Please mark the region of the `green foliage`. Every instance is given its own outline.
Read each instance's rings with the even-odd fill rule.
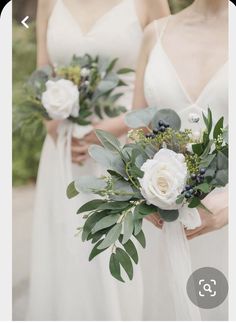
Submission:
[[[42,146],[45,135],[45,131],[43,125],[39,122],[37,131],[30,127],[27,129],[22,130],[16,117],[15,111],[22,108],[22,104],[24,100],[24,89],[23,85],[27,80],[30,74],[35,70],[36,64],[36,56],[35,27],[32,23],[26,33],[23,27],[13,22],[13,128],[18,130],[13,131],[13,185],[23,185],[30,181],[35,181],[37,174],[39,159]]]
[[[145,235],[142,230],[143,219],[149,215],[158,213],[165,222],[172,222],[177,220],[180,212],[175,204],[172,210],[163,210],[145,200],[141,187],[140,180],[145,175],[142,166],[148,160],[152,159],[157,152],[164,147],[182,155],[185,160],[188,171],[188,177],[180,195],[176,197],[176,202],[179,206],[186,205],[190,208],[202,207],[206,209],[201,200],[216,187],[221,187],[226,185],[228,181],[228,145],[223,138],[225,132],[222,117],[213,128],[213,120],[210,108],[207,115],[203,115],[205,126],[202,138],[194,142],[191,130],[180,130],[181,123],[178,114],[169,108],[157,111],[153,107],[129,113],[126,119],[129,125],[140,129],[134,129],[128,134],[132,142],[123,146],[116,137],[105,131],[97,130],[97,135],[103,147],[95,145],[90,148],[90,155],[107,168],[108,174],[100,178],[89,176],[82,176],[75,185],[77,191],[87,192],[92,190],[105,199],[93,200],[83,205],[77,213],[85,213],[86,220],[82,234],[82,241],[89,240],[93,243],[97,243],[90,255],[91,259],[109,247],[112,253],[110,259],[110,269],[112,276],[123,282],[121,267],[131,280],[133,276],[133,268],[132,261],[137,264],[138,260],[137,250],[132,240],[134,237],[144,249],[146,245]],[[188,151],[186,145],[191,143],[194,153]],[[73,187],[70,187],[70,195],[74,195]],[[144,131],[143,126],[147,128],[148,134]],[[160,127],[165,127],[164,132]]]
[[[182,10],[188,6],[193,3],[194,0],[169,0],[168,3],[169,1],[170,10],[171,8],[171,13],[174,14]]]

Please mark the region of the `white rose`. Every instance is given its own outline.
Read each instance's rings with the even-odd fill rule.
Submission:
[[[164,148],[157,152],[153,159],[150,159],[145,162],[141,168],[144,173],[144,177],[139,179],[141,187],[141,192],[144,197],[148,203],[155,205],[161,209],[165,210],[169,210],[178,209],[180,206],[176,204],[176,200],[183,190],[186,184],[187,174],[187,167],[185,162],[185,158],[183,154],[178,154],[168,149]]]
[[[50,81],[52,80],[47,81],[46,86],[46,91],[42,95],[42,103],[49,115],[53,119],[60,120],[67,119],[69,116],[78,117],[79,113],[79,92],[77,87],[72,81],[61,79],[57,81]]]

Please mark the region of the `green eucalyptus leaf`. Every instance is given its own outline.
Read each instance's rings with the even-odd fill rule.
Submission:
[[[92,200],[82,205],[77,212],[77,214],[78,214],[82,213],[87,212],[98,209],[98,207],[107,202],[104,200],[99,199],[95,199],[93,200]]]
[[[182,204],[184,200],[185,197],[183,193],[182,195],[180,195],[177,197],[176,204]]]
[[[207,129],[208,135],[210,135],[212,128],[213,122],[212,117],[212,113],[209,107],[208,110],[207,118],[204,113],[202,114],[204,121],[205,124]]]
[[[136,206],[134,210],[134,220],[142,219],[148,215],[149,215],[158,211],[157,207],[152,205],[148,205],[144,202],[142,202],[142,203]]]
[[[120,155],[116,154],[113,159],[111,165],[111,169],[115,171],[122,176],[122,177],[127,178],[127,176],[125,168],[125,164]]]
[[[82,176],[79,178],[80,179],[75,181],[75,189],[80,192],[89,193],[99,191],[104,189],[107,187],[107,183],[105,180],[105,179],[94,177],[96,176]]]
[[[107,73],[110,73],[108,72],[112,71],[116,64],[118,60],[118,58],[116,58],[112,60],[109,65],[107,69]]]
[[[133,277],[133,266],[131,260],[129,256],[123,249],[119,248],[117,248],[116,251],[116,255],[119,262],[124,269],[128,276],[131,281]]]
[[[145,236],[142,230],[139,232],[140,233],[134,235],[134,236],[135,237],[144,249],[146,246],[146,241]]]
[[[117,138],[110,133],[102,130],[97,130],[95,131],[98,138],[105,148],[112,151],[116,151],[120,152],[121,148],[121,144]]]
[[[169,124],[171,128],[178,131],[181,127],[181,120],[179,116],[174,110],[168,109],[162,109],[157,111],[152,120],[152,127],[155,128],[158,126],[158,122],[162,120]]]
[[[67,189],[66,193],[68,198],[70,199],[78,195],[79,193],[76,189],[74,180],[72,183],[71,182],[67,188]]]
[[[214,139],[217,139],[220,134],[221,136],[223,131],[224,117],[221,117],[216,124],[214,128],[213,135]]]
[[[204,146],[200,143],[196,144],[193,144],[192,147],[193,152],[199,156],[202,155],[202,154],[204,150]]]
[[[109,92],[110,91],[114,89],[117,85],[117,83],[107,80],[104,80],[100,82],[97,88],[97,90],[103,93]]]
[[[194,187],[204,193],[209,193],[211,190],[211,186],[207,183],[203,183],[198,185],[196,187]]]
[[[116,201],[114,202],[108,202],[101,204],[98,208],[101,210],[114,210],[121,211],[125,209],[130,206],[130,203],[125,201]]]
[[[218,170],[224,169],[228,169],[228,157],[224,156],[226,155],[224,154],[223,153],[219,151],[217,155],[217,166]]]
[[[99,220],[107,215],[105,212],[96,212],[94,213],[88,217],[88,218],[85,222],[84,227],[83,225],[82,237],[82,241],[84,241],[88,239],[89,235],[90,234],[92,230],[95,225]]]
[[[103,218],[96,223],[92,230],[92,232],[93,234],[105,228],[107,228],[115,224],[119,218],[121,216],[118,214],[114,215],[109,215]]]
[[[90,261],[96,257],[98,255],[107,249],[108,248],[103,249],[99,249],[97,247],[104,241],[102,240],[98,241],[97,243],[93,248],[89,256],[89,261]]]
[[[116,179],[113,184],[113,189],[112,187],[113,194],[110,194],[110,195],[114,201],[127,201],[131,199],[134,195],[135,194],[133,189],[130,184],[130,183],[122,179]]]
[[[150,108],[135,110],[133,111],[128,113],[125,117],[125,121],[127,125],[131,128],[136,128],[147,127],[151,122],[156,112],[156,108],[154,107],[148,107]]]
[[[123,68],[119,70],[116,72],[119,74],[121,74],[134,73],[135,71],[133,69],[127,68]]]
[[[191,201],[188,205],[189,208],[195,208],[199,206],[201,202],[201,200],[197,197],[193,197],[191,200]]]
[[[112,152],[99,145],[91,145],[88,150],[90,156],[97,162],[105,167],[110,168],[114,159],[114,152]]]
[[[164,221],[168,222],[172,222],[176,220],[179,216],[179,211],[177,210],[165,210],[159,209],[159,212],[160,216]]]
[[[122,243],[124,244],[129,240],[132,235],[134,226],[133,219],[133,215],[131,211],[129,211],[126,216],[125,216],[123,225],[124,227],[123,238]]]
[[[121,223],[117,223],[108,233],[104,239],[104,240],[98,247],[98,249],[103,249],[109,247],[117,241],[121,233],[122,228],[122,224]]]
[[[221,170],[217,170],[217,171],[214,178],[211,183],[212,185],[219,186],[224,186],[228,184],[228,169],[219,169]]]
[[[122,282],[124,282],[123,278],[121,277],[120,270],[120,264],[117,258],[117,255],[113,253],[112,253],[110,257],[109,266],[110,272],[113,277]]]
[[[142,229],[142,224],[143,220],[141,219],[137,220],[134,220],[134,233],[133,233],[134,235],[138,235],[138,234]]]
[[[209,155],[203,158],[200,163],[199,168],[208,168],[209,166],[212,162],[216,156],[216,154],[211,154],[213,155]]]
[[[123,245],[123,246],[125,250],[128,254],[133,260],[135,263],[136,265],[138,262],[138,255],[137,250],[134,244],[131,240],[129,240],[124,244]]]

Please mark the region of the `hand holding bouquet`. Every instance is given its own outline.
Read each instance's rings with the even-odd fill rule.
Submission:
[[[224,128],[223,117],[218,120],[213,129],[212,113],[209,108],[207,116],[203,115],[206,128],[203,132],[200,139],[194,139],[192,132],[188,129],[181,131],[181,121],[176,112],[166,109],[157,111],[154,107],[128,113],[126,117],[126,122],[132,129],[129,133],[130,143],[123,146],[112,134],[100,130],[96,132],[102,146],[94,145],[90,148],[90,156],[107,168],[108,174],[100,178],[89,176],[82,177],[69,185],[67,192],[69,198],[75,197],[80,192],[92,192],[101,196],[101,198],[92,200],[80,207],[77,214],[83,214],[85,221],[84,226],[77,231],[82,232],[82,241],[90,241],[94,246],[89,257],[89,261],[110,247],[111,252],[109,268],[112,275],[120,281],[124,281],[121,275],[121,266],[131,280],[133,276],[133,262],[138,264],[138,254],[133,239],[137,240],[145,248],[145,238],[142,228],[142,222],[145,217],[157,212],[163,220],[169,222],[179,220],[186,227],[190,229],[200,224],[197,208],[206,208],[202,202],[207,195],[216,188],[225,186],[228,182],[228,151],[227,128]]]

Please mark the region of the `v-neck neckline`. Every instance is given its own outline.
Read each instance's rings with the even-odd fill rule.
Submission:
[[[178,83],[180,86],[185,96],[188,100],[190,104],[197,104],[200,100],[210,85],[216,78],[220,73],[226,65],[228,61],[228,59],[223,63],[219,66],[206,83],[202,88],[198,96],[194,99],[191,96],[184,83],[179,76],[179,75],[175,66],[164,48],[160,38],[160,41],[159,39],[158,43],[168,63],[175,75]]]
[[[99,23],[112,13],[118,8],[126,2],[124,1],[129,1],[127,0],[121,0],[118,4],[114,5],[111,9],[108,10],[99,17],[90,27],[87,31],[85,31],[81,28],[81,24],[80,23],[71,12],[64,2],[64,0],[61,0],[61,2],[64,8],[68,14],[77,26],[81,33],[83,37],[85,37],[92,33],[96,28]]]

